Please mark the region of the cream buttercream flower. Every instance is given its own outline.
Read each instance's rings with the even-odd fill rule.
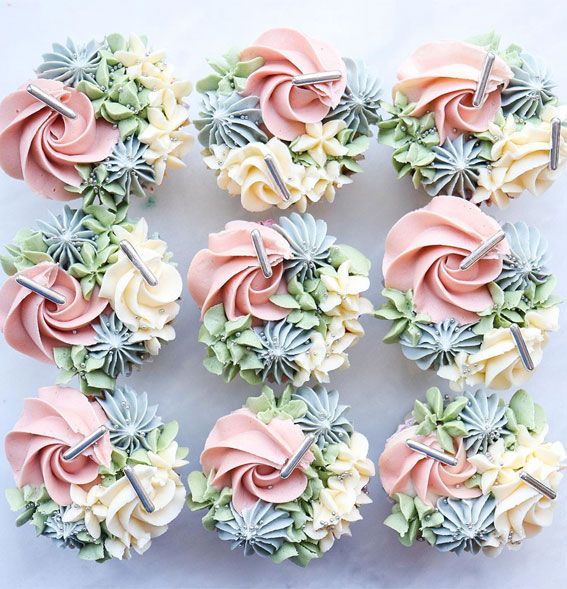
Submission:
[[[340,119],[336,119],[324,123],[320,122],[306,124],[306,133],[300,136],[291,143],[290,148],[293,152],[300,153],[307,152],[311,157],[319,166],[323,167],[329,156],[334,157],[345,156],[348,150],[336,137],[340,131],[346,128],[346,122]]]
[[[342,442],[339,446],[339,452],[336,459],[327,469],[340,478],[352,477],[361,490],[366,485],[371,477],[375,475],[375,467],[373,461],[368,458],[369,444],[367,438],[362,434],[358,432],[354,432],[351,436],[348,444]]]
[[[439,377],[449,380],[449,385],[452,390],[456,392],[462,392],[466,386],[474,386],[483,382],[484,376],[484,367],[481,365],[473,365],[469,363],[470,355],[465,352],[460,352],[454,359],[453,363],[441,367],[437,372]]]
[[[336,189],[341,187],[346,184],[352,183],[352,179],[342,173],[342,167],[338,161],[332,160],[327,162],[323,168],[315,165],[311,165],[306,168],[302,186],[305,199],[312,202],[318,202],[324,197],[328,202],[333,202],[336,194]]]
[[[349,272],[351,265],[351,261],[347,260],[336,269],[330,268],[324,268],[320,276],[321,280],[327,291],[327,295],[320,305],[321,310],[328,315],[341,317],[345,321],[352,319],[357,319],[363,313],[367,306],[368,301],[360,296],[359,294],[368,290],[370,284],[367,276],[351,275]]]
[[[204,157],[204,161],[208,168],[216,171],[220,171],[224,166],[226,160],[231,150],[228,146],[224,145],[219,145],[211,144],[209,148],[210,153]]]
[[[150,513],[145,511],[127,477],[122,477],[106,489],[100,500],[107,507],[106,528],[113,537],[105,540],[105,547],[111,556],[120,559],[129,557],[131,548],[141,554],[150,547],[152,539],[161,535],[167,531],[169,523],[179,515],[185,502],[185,489],[179,476],[174,469],[187,463],[176,458],[178,445],[174,441],[168,448],[158,453],[148,452],[149,465],[139,464],[132,467],[156,510]]]
[[[77,522],[83,519],[87,531],[93,539],[98,540],[101,534],[101,530],[100,523],[106,519],[107,511],[107,507],[101,502],[101,498],[106,489],[101,485],[95,485],[87,491],[78,485],[71,485],[70,492],[72,504],[65,512],[62,519],[65,522]]]

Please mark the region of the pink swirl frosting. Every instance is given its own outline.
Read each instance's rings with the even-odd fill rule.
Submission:
[[[315,458],[309,450],[304,456],[299,465],[287,479],[280,478],[281,468],[304,441],[304,435],[300,427],[291,420],[276,418],[266,425],[245,408],[219,419],[206,440],[205,448],[199,459],[206,474],[214,470],[213,486],[219,489],[230,486],[233,490],[232,501],[238,512],[253,505],[258,499],[272,503],[283,503],[297,499],[305,490],[308,482],[304,471]]]
[[[25,400],[23,413],[11,432],[5,437],[5,452],[14,474],[18,487],[29,485],[39,486],[44,483],[49,496],[60,505],[71,505],[70,485],[90,485],[98,479],[100,465],[109,467],[112,449],[108,433],[73,460],[65,461],[62,456],[66,451],[91,434],[107,421],[104,412],[97,402],[88,400],[80,391],[70,388],[53,386],[39,389],[38,397]]]
[[[16,277],[10,277],[0,290],[0,328],[8,344],[17,350],[40,361],[54,364],[53,353],[54,348],[77,345],[89,345],[95,343],[95,333],[91,326],[92,322],[98,318],[107,306],[107,301],[99,298],[98,289],[94,291],[89,301],[84,299],[79,282],[54,263],[43,262],[18,273],[62,294],[65,298],[65,304],[57,305],[16,282]]]
[[[493,302],[487,285],[498,277],[502,268],[502,255],[510,251],[506,241],[502,242],[467,270],[459,270],[460,263],[483,242],[501,230],[498,222],[464,199],[447,196],[432,198],[427,206],[407,214],[394,225],[386,237],[383,271],[386,287],[405,291],[413,288],[414,303],[417,311],[426,314],[436,323],[452,317],[463,324],[478,320],[478,313],[492,306]]]
[[[442,144],[447,137],[452,138],[463,132],[482,132],[487,130],[501,105],[501,89],[506,86],[514,74],[503,59],[497,56],[490,73],[483,102],[479,108],[475,108],[472,102],[487,53],[483,47],[458,41],[443,41],[424,45],[417,49],[412,56],[401,65],[397,73],[399,81],[394,87],[394,94],[401,91],[412,102],[417,103],[411,115],[418,117],[424,115],[428,111],[433,111]]]
[[[258,38],[253,45],[242,52],[241,59],[248,60],[258,56],[264,58],[264,65],[249,76],[244,92],[247,95],[259,96],[263,121],[270,133],[281,139],[289,141],[304,133],[306,124],[319,122],[329,113],[330,109],[337,106],[346,88],[346,66],[337,51],[327,43],[310,38],[292,29],[279,28],[267,31]],[[292,78],[297,75],[331,70],[338,70],[343,74],[339,80],[298,87],[292,85]]]
[[[458,463],[454,467],[446,465],[411,449],[406,444],[407,439],[413,439],[437,449],[441,449],[434,434],[424,437],[416,434],[417,426],[411,426],[400,430],[388,439],[384,450],[379,459],[379,466],[381,482],[386,492],[390,496],[396,493],[401,493],[418,496],[421,500],[429,505],[434,505],[438,497],[446,497],[463,499],[477,497],[482,494],[478,488],[468,488],[463,484],[476,473],[476,468],[468,461],[462,439],[458,438],[456,456]]]
[[[96,120],[92,103],[86,95],[57,81],[38,79],[30,82],[71,108],[78,116],[74,119],[63,116],[29,94],[26,90],[27,84],[6,97],[0,104],[0,166],[9,176],[26,181],[32,189],[47,198],[65,201],[75,199],[76,195],[65,190],[64,185],[80,186],[81,179],[74,166],[78,164],[95,163],[107,158],[119,138],[119,132],[102,119]]]
[[[255,319],[268,321],[281,319],[287,315],[289,311],[275,305],[269,299],[274,294],[287,291],[283,276],[283,260],[291,257],[291,247],[285,238],[269,226],[243,221],[233,221],[226,224],[224,231],[209,235],[209,248],[199,251],[193,259],[188,271],[188,288],[193,298],[201,308],[203,317],[209,308],[223,302],[227,317],[231,320],[249,314]],[[268,259],[274,274],[269,278],[265,278],[253,245],[251,233],[254,229],[260,231]]]

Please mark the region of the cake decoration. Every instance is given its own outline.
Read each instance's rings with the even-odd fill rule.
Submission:
[[[432,42],[418,48],[398,69],[398,80],[392,91],[393,104],[382,103],[383,110],[391,116],[379,122],[378,141],[393,148],[392,160],[399,177],[410,175],[416,188],[422,188],[429,196],[446,195],[458,196],[477,204],[484,203],[502,208],[526,192],[539,196],[557,179],[567,160],[567,106],[560,104],[555,92],[555,85],[544,63],[517,45],[501,48],[499,35],[492,33],[471,39],[467,42],[451,41]]]
[[[203,96],[199,115],[195,122],[206,165],[217,173],[217,186],[235,196],[240,196],[242,206],[248,211],[259,212],[274,207],[285,209],[295,205],[300,212],[304,212],[308,204],[325,199],[332,203],[337,189],[353,181],[350,176],[363,170],[359,162],[368,148],[372,129],[380,119],[380,81],[369,72],[363,62],[341,57],[332,46],[293,30],[280,28],[266,31],[249,47],[242,51],[231,50],[221,58],[207,61],[214,71],[196,84],[197,89]]]
[[[561,442],[546,441],[549,428],[543,410],[525,390],[518,390],[507,403],[495,394],[479,390],[452,398],[448,395],[443,396],[437,387],[427,390],[426,401],[416,400],[412,413],[387,441],[379,460],[379,472],[382,486],[394,503],[392,512],[383,523],[396,532],[402,545],[409,547],[417,540],[423,540],[443,552],[497,555],[505,548],[514,549],[552,523],[553,511],[567,455]]]
[[[329,382],[329,371],[349,366],[346,350],[365,334],[359,320],[362,315],[372,312],[372,304],[361,296],[369,287],[370,261],[352,246],[336,244],[336,238],[327,233],[327,223],[308,214],[293,213],[288,217],[281,217],[278,223],[271,221],[264,223],[234,221],[227,223],[224,230],[210,235],[208,248],[197,252],[187,273],[189,291],[201,310],[202,323],[198,340],[208,348],[204,365],[209,371],[222,377],[228,382],[238,374],[250,384],[265,382],[304,384],[312,378],[319,382]]]
[[[220,539],[230,542],[232,549],[241,548],[246,556],[254,554],[267,557],[278,564],[288,559],[303,567],[313,559],[322,557],[342,535],[350,535],[350,524],[361,519],[360,506],[371,502],[366,492],[366,485],[375,473],[373,463],[368,457],[368,442],[364,435],[356,431],[346,415],[349,408],[339,404],[339,392],[317,385],[313,388],[287,386],[280,397],[276,397],[270,388],[264,387],[260,395],[248,398],[243,408],[219,419],[207,439],[200,460],[203,471],[190,472],[188,505],[192,511],[207,510],[201,522],[206,529],[217,532]]]
[[[120,387],[103,398],[92,399],[73,388],[54,386],[41,388],[37,397],[25,399],[22,416],[5,438],[5,451],[18,487],[6,490],[6,497],[12,510],[19,513],[15,525],[33,524],[38,536],[50,537],[59,547],[77,549],[80,558],[102,562],[112,558],[128,559],[134,551],[141,555],[150,548],[153,539],[165,533],[169,525],[181,512],[185,499],[185,488],[177,472],[186,462],[187,449],[180,447],[176,441],[178,426],[175,421],[164,424],[157,414],[157,406],[149,405],[146,393],[138,393],[128,387]]]
[[[101,204],[115,212],[128,203],[130,196],[147,197],[163,180],[168,168],[185,167],[182,160],[191,139],[187,132],[188,111],[182,100],[191,92],[191,84],[176,78],[164,52],[151,50],[145,37],[132,34],[127,38],[119,34],[108,34],[102,42],[91,41],[85,45],[77,45],[69,38],[65,44],[53,43],[52,51],[43,55],[43,61],[36,69],[37,78],[28,81],[0,103],[0,166],[9,176],[26,181],[33,190],[45,198],[66,201],[82,196],[84,205]]]
[[[429,205],[404,215],[387,234],[383,267],[385,289],[381,292],[387,300],[375,313],[376,317],[394,322],[383,340],[388,343],[399,342],[404,355],[424,370],[430,369],[449,381],[452,389],[459,391],[468,386],[483,386],[495,389],[504,389],[523,384],[540,361],[551,331],[558,330],[559,300],[554,294],[556,279],[548,267],[547,243],[538,230],[522,222],[500,224],[469,202],[457,197],[442,196],[433,198]]]
[[[9,278],[0,289],[0,330],[11,347],[39,361],[55,364],[61,369],[59,384],[65,384],[77,376],[82,392],[96,394],[113,388],[117,377],[126,374],[160,352],[162,344],[176,338],[172,322],[180,311],[178,302],[182,289],[182,279],[174,264],[166,243],[158,237],[149,235],[146,221],[142,219],[134,223],[125,216],[126,211],[114,213],[100,206],[91,206],[91,213],[65,206],[60,215],[51,214],[50,221],[38,221],[36,228],[20,230],[0,261]]]

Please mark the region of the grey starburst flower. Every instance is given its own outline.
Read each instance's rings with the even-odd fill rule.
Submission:
[[[140,142],[137,137],[133,135],[124,141],[119,141],[114,147],[112,152],[104,162],[104,165],[109,173],[106,183],[119,182],[124,189],[126,195],[134,194],[139,197],[145,197],[145,192],[144,188],[148,185],[155,184],[155,172],[153,166],[147,163],[143,156],[149,146]]]
[[[36,70],[39,78],[45,78],[59,81],[68,86],[76,87],[78,83],[84,80],[94,83],[96,71],[101,59],[99,51],[101,44],[93,40],[85,45],[78,45],[68,38],[65,44],[56,43],[52,44],[52,51],[43,55],[43,61]]]
[[[80,251],[84,243],[94,243],[96,233],[84,226],[84,221],[93,218],[80,209],[73,209],[65,204],[63,213],[57,216],[50,212],[51,222],[40,220],[37,225],[42,234],[48,248],[47,252],[56,263],[66,270],[73,264],[83,262]]]
[[[502,92],[502,108],[505,115],[514,114],[525,120],[539,115],[546,104],[556,99],[553,90],[555,86],[543,61],[537,59],[526,53],[520,55],[522,62],[521,66],[512,67],[513,76],[508,85]]]
[[[305,386],[300,387],[293,395],[294,399],[302,400],[307,406],[307,413],[295,421],[305,433],[313,433],[317,435],[316,443],[320,448],[330,444],[343,442],[347,443],[350,436],[354,432],[352,424],[345,416],[349,409],[348,405],[339,405],[339,393],[335,390],[328,391],[324,386],[318,384],[312,388]]]
[[[207,147],[211,145],[225,145],[231,148],[242,147],[254,141],[265,142],[269,139],[258,126],[261,121],[261,112],[258,98],[254,96],[244,97],[235,92],[229,95],[222,95],[207,91],[203,96],[203,101],[201,106],[200,117],[193,121],[199,131],[198,138],[201,144]]]
[[[548,259],[548,243],[541,235],[537,228],[528,226],[524,221],[512,224],[506,222],[503,226],[511,252],[504,258],[502,271],[496,282],[502,289],[511,291],[524,290],[532,283],[536,286],[545,282],[551,274],[547,267]]]
[[[49,537],[60,547],[65,548],[83,548],[84,542],[79,539],[78,535],[86,531],[84,520],[80,520],[76,522],[64,522],[62,518],[69,507],[60,506],[58,511],[55,511],[46,518],[44,528],[42,535]]]
[[[90,356],[99,359],[104,359],[103,370],[112,377],[116,379],[119,375],[131,373],[132,365],[141,365],[146,353],[144,344],[140,342],[133,343],[129,342],[133,334],[118,318],[113,311],[110,315],[103,315],[100,319],[98,324],[93,324],[97,343],[86,347]]]
[[[431,368],[435,370],[453,363],[456,356],[461,352],[471,354],[479,350],[483,340],[482,336],[474,333],[470,325],[460,325],[453,319],[447,319],[441,323],[431,324],[421,324],[417,326],[421,332],[419,340],[415,344],[406,333],[399,339],[405,357],[416,362],[421,369],[425,370]]]
[[[107,394],[104,399],[97,399],[108,417],[110,424],[109,428],[111,443],[118,448],[130,454],[142,448],[149,449],[145,438],[151,431],[162,425],[161,417],[156,416],[158,405],[149,406],[146,392],[139,393],[126,386],[116,388],[112,394]]]
[[[325,120],[338,119],[344,120],[348,127],[358,134],[365,135],[372,135],[370,125],[378,123],[380,119],[379,112],[380,106],[381,84],[379,79],[371,74],[365,64],[360,60],[355,61],[349,58],[343,58],[347,71],[347,88],[336,108],[331,111]]]
[[[464,551],[476,554],[486,545],[487,541],[495,531],[494,520],[496,501],[492,495],[485,495],[472,499],[457,499],[439,498],[437,502],[437,510],[445,517],[442,525],[432,530],[436,538],[435,546],[442,552],[454,552],[458,554]]]
[[[258,500],[254,506],[244,509],[240,515],[231,502],[229,507],[234,519],[227,521],[220,521],[215,524],[221,540],[232,542],[232,550],[242,547],[246,556],[257,554],[261,556],[269,556],[275,553],[288,538],[287,529],[294,522],[287,512],[276,508],[271,504]]]
[[[481,146],[475,139],[465,139],[463,134],[452,140],[447,138],[442,146],[436,146],[431,149],[435,155],[433,162],[428,166],[428,170],[432,172],[432,177],[424,177],[423,184],[426,191],[431,196],[441,195],[457,196],[469,199],[476,190],[480,170],[487,165],[487,161],[480,156]]]
[[[489,394],[479,389],[476,393],[466,392],[468,403],[460,413],[460,417],[468,432],[464,439],[465,447],[469,455],[474,455],[480,452],[486,453],[489,445],[508,433],[506,429],[507,420],[506,415],[506,405],[502,403],[496,394]]]
[[[273,381],[279,384],[293,378],[298,369],[295,361],[296,357],[308,351],[312,345],[311,338],[312,332],[295,326],[284,319],[278,321],[270,321],[255,330],[260,339],[262,347],[256,352],[264,367],[261,371],[262,379]]]
[[[321,267],[328,266],[329,248],[337,241],[335,237],[327,235],[327,223],[321,219],[316,220],[311,214],[303,214],[293,213],[288,217],[280,217],[279,224],[273,227],[291,244],[292,258],[283,262],[287,281],[296,276],[300,283],[307,279],[316,279],[316,270]]]

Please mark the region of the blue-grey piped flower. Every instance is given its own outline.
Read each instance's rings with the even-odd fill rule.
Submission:
[[[426,191],[430,196],[443,195],[457,196],[469,199],[476,190],[480,171],[483,167],[487,167],[487,161],[480,156],[481,146],[475,139],[466,139],[463,134],[453,140],[446,139],[443,145],[432,147],[435,157],[433,161],[427,168],[433,172],[432,178],[423,178],[423,184]]]
[[[86,530],[84,520],[80,520],[75,522],[64,522],[62,518],[69,507],[60,506],[58,511],[55,511],[46,518],[44,528],[42,535],[49,537],[60,547],[65,548],[81,548],[85,544],[77,536]]]
[[[227,521],[218,521],[216,525],[220,539],[232,542],[232,550],[242,547],[246,556],[257,554],[261,556],[269,556],[275,553],[288,538],[287,530],[293,521],[287,512],[276,508],[271,504],[258,500],[254,506],[244,509],[240,515],[231,502],[229,506],[234,519]]]
[[[521,56],[522,63],[520,67],[516,66],[512,67],[513,76],[508,85],[502,92],[502,108],[505,115],[514,114],[523,119],[528,119],[535,116],[539,116],[545,105],[556,98],[553,92],[555,85],[543,61],[523,52]]]
[[[109,173],[106,182],[110,183],[118,181],[125,191],[126,195],[133,194],[140,197],[145,197],[145,192],[144,187],[147,185],[155,184],[155,172],[153,166],[144,160],[144,154],[149,146],[142,144],[136,136],[132,135],[127,140],[118,142],[114,147],[112,152],[104,162],[104,165]]]
[[[89,242],[94,243],[96,233],[84,226],[84,220],[93,218],[80,209],[73,209],[65,205],[63,213],[57,216],[50,212],[51,222],[41,220],[37,222],[38,227],[48,248],[47,252],[55,262],[59,264],[63,269],[68,269],[72,264],[83,262],[80,251],[84,243]]]
[[[231,148],[242,147],[252,142],[267,142],[268,138],[258,125],[262,120],[258,97],[252,96],[244,97],[237,93],[233,93],[229,95],[223,95],[207,91],[203,96],[203,101],[201,106],[200,117],[193,121],[195,126],[199,131],[198,138],[201,144],[207,147],[211,145],[225,145]]]
[[[536,285],[543,284],[551,274],[547,267],[548,259],[548,243],[541,235],[537,228],[528,226],[524,221],[512,224],[506,222],[503,226],[511,252],[504,258],[502,272],[495,282],[504,290],[514,291],[526,289],[531,282]]]
[[[156,416],[158,405],[149,406],[146,392],[139,393],[126,386],[116,388],[112,394],[107,394],[104,399],[97,399],[109,419],[109,430],[111,443],[118,448],[130,454],[141,448],[150,449],[145,438],[151,431],[162,425],[161,417]]]
[[[405,357],[416,362],[421,369],[425,370],[431,368],[435,370],[453,363],[456,356],[461,352],[472,354],[479,350],[483,340],[482,336],[474,333],[470,324],[460,325],[453,319],[447,319],[441,323],[416,325],[422,333],[417,343],[413,343],[409,336],[405,334],[399,339]]]
[[[494,520],[496,501],[492,495],[483,495],[473,499],[457,499],[439,498],[437,502],[437,509],[445,518],[442,525],[432,530],[436,537],[436,547],[443,552],[454,552],[459,555],[463,550],[477,554],[495,531]]]
[[[355,61],[349,58],[343,58],[347,71],[347,88],[336,108],[331,111],[325,120],[338,119],[344,120],[348,127],[358,134],[371,135],[370,125],[378,123],[380,119],[379,112],[380,106],[381,84],[379,79],[371,74],[362,60]]]
[[[507,420],[506,415],[506,405],[502,403],[496,394],[488,394],[484,391],[480,390],[473,393],[469,392],[464,393],[469,401],[459,416],[467,427],[468,432],[464,439],[465,447],[469,455],[474,455],[480,452],[486,453],[489,445],[508,433],[506,429]]]
[[[39,78],[45,78],[59,81],[68,86],[75,87],[83,79],[94,83],[96,71],[101,59],[99,51],[101,44],[93,40],[85,45],[78,45],[68,38],[65,44],[52,43],[52,51],[43,55],[43,61],[36,70]]]
[[[312,344],[311,339],[312,332],[295,326],[284,319],[277,321],[269,321],[263,326],[254,329],[261,340],[262,348],[256,352],[264,367],[261,372],[262,380],[272,380],[279,384],[293,378],[298,369],[294,359],[309,350]]]
[[[112,377],[116,379],[119,375],[131,373],[132,365],[141,365],[146,352],[144,344],[140,342],[131,343],[130,340],[133,334],[118,318],[115,312],[101,316],[98,324],[93,324],[93,328],[96,334],[94,339],[98,342],[87,347],[90,356],[99,359],[104,359],[103,370]]]
[[[320,219],[316,220],[311,214],[303,214],[293,213],[288,217],[280,217],[279,224],[273,227],[282,234],[289,243],[292,251],[292,258],[283,262],[287,281],[296,276],[300,283],[307,279],[316,279],[316,270],[321,267],[329,265],[328,260],[330,252],[330,248],[334,243],[336,238],[327,234],[327,223]]]
[[[320,448],[330,444],[343,442],[348,443],[349,436],[354,432],[352,424],[344,415],[349,411],[349,406],[339,404],[339,393],[335,390],[328,391],[324,386],[318,384],[312,388],[305,386],[300,387],[293,395],[294,399],[302,400],[307,406],[307,413],[302,417],[294,420],[306,434],[313,433],[317,435],[316,443]]]

